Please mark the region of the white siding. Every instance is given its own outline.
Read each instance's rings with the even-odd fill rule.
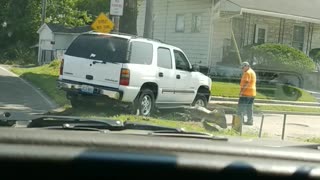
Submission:
[[[47,27],[49,26],[44,26],[44,27],[39,33],[39,38],[42,40],[53,40],[53,35],[52,31]]]
[[[55,37],[55,42],[54,49],[57,50],[66,50],[72,42],[78,35],[70,34],[56,34]]]
[[[220,18],[222,19],[215,19],[214,24],[213,40],[212,49],[212,61],[210,62],[210,66],[214,66],[217,62],[221,62],[223,57],[223,49],[229,46],[231,46],[232,41],[231,36],[231,20],[229,19],[224,19]]]
[[[210,20],[212,0],[196,0],[198,1],[190,0],[154,0],[154,26],[153,37],[155,38],[176,46],[182,49],[187,55],[189,59],[192,63],[201,63],[201,65],[208,66],[208,58],[210,35]],[[183,33],[175,32],[176,18],[177,14],[185,14],[185,30]],[[201,29],[199,33],[195,33],[191,32],[192,26],[192,14],[201,14]],[[144,15],[139,14],[138,19],[138,34],[141,35],[143,34]],[[143,2],[139,8],[139,13],[144,13],[145,8],[145,4]]]
[[[39,45],[41,49],[50,50],[54,49],[53,48],[53,44],[52,46],[51,41],[53,41],[54,37],[53,39],[53,34],[51,30],[46,26],[44,26],[44,27],[39,33],[39,43],[40,43]]]

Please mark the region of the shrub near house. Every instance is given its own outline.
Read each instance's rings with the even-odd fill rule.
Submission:
[[[288,71],[288,70],[301,73],[306,73],[311,72],[315,70],[315,63],[306,55],[303,52],[293,48],[286,45],[276,44],[261,44],[263,45],[254,46],[250,48],[250,53],[252,56],[250,60],[253,64],[254,63],[256,68],[263,68],[277,70],[283,70]]]
[[[249,48],[248,47],[246,59],[254,64],[254,68],[258,71],[257,75],[259,80],[267,82],[270,84],[278,86],[276,92],[280,92],[289,97],[292,97],[294,101],[301,96],[301,92],[295,86],[303,87],[303,80],[302,75],[306,73],[313,72],[315,69],[315,63],[306,55],[303,52],[293,48],[286,45],[276,44],[264,44],[256,46]]]

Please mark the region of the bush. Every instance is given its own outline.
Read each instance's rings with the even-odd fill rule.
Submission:
[[[276,70],[291,71],[303,73],[315,71],[315,63],[306,55],[303,52],[293,48],[286,45],[276,44],[261,44],[263,45],[254,46],[249,49],[249,53],[246,51],[247,56],[244,59],[254,64],[255,68],[269,69]]]
[[[36,64],[37,62],[37,53],[35,49],[30,49],[32,48],[27,47],[21,43],[17,43],[17,45],[1,51],[0,62],[0,63],[5,64],[24,64],[22,65],[31,64]]]

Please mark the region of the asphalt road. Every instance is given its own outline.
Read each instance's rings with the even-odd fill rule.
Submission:
[[[39,113],[43,113],[53,109],[57,106],[52,102],[38,89],[34,87],[29,83],[23,80],[17,76],[6,69],[5,66],[0,66],[0,113],[5,111],[14,112],[24,112]]]

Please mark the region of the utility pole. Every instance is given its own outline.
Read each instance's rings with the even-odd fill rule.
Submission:
[[[42,0],[42,12],[41,21],[41,25],[45,23],[46,15],[46,4],[47,0]]]
[[[144,32],[143,36],[146,38],[152,38],[153,26],[153,4],[154,4],[153,0],[146,0],[146,6],[145,21]]]
[[[115,33],[119,33],[120,21],[120,16],[113,16],[113,21],[115,26],[114,27],[114,31]]]

